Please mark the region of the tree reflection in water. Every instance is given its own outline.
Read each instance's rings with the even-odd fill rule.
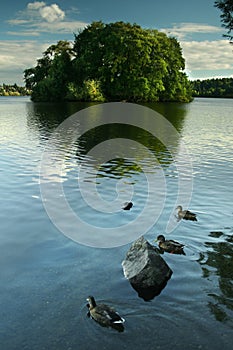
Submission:
[[[203,276],[214,282],[216,281],[216,286],[213,282],[213,289],[208,295],[212,297],[213,301],[209,301],[208,305],[211,311],[214,315],[217,321],[231,323],[233,326],[233,255],[233,235],[227,235],[222,232],[216,231],[210,232],[209,236],[215,238],[220,238],[221,236],[221,241],[215,242],[206,242],[205,244],[208,249],[206,257],[202,256],[199,261],[202,267]]]

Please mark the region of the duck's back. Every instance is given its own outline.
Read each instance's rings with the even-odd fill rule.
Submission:
[[[104,323],[111,323],[122,322],[123,320],[117,312],[112,308],[107,305],[103,304],[99,304],[92,310],[91,311],[91,316],[97,321]]]

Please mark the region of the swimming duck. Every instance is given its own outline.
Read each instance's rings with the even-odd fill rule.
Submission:
[[[99,304],[97,305],[95,300],[93,296],[90,296],[87,298],[89,311],[91,318],[92,318],[97,322],[105,326],[109,326],[113,327],[118,325],[122,327],[122,325],[125,321],[115,310],[115,309],[105,304]]]
[[[166,240],[164,236],[163,235],[159,235],[156,240],[158,243],[159,248],[163,251],[165,251],[169,253],[186,255],[184,251],[183,250],[184,245],[176,241],[172,240]]]
[[[132,202],[128,202],[126,203],[125,203],[124,207],[121,209],[126,210],[130,210],[132,208],[133,204]]]
[[[188,220],[197,221],[196,214],[191,212],[188,210],[182,210],[182,206],[180,204],[176,209],[178,210],[177,215],[178,213],[178,218],[179,220],[183,219]]]

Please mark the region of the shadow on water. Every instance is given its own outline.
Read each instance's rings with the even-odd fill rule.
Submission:
[[[164,288],[166,287],[168,280],[163,283],[163,284],[151,287],[145,288],[140,287],[136,284],[132,283],[130,283],[133,289],[135,289],[138,294],[138,296],[144,300],[145,301],[150,301],[152,300],[161,293]],[[169,278],[170,280],[170,277]]]
[[[105,141],[120,138],[132,140],[145,147],[155,158],[159,165],[165,167],[170,165],[173,161],[173,157],[176,153],[179,146],[179,133],[171,140],[172,155],[165,145],[157,138],[149,132],[151,120],[149,120],[142,115],[145,125],[144,129],[132,125],[124,124],[106,124],[93,128],[91,127],[92,113],[87,119],[88,131],[80,136],[75,145],[77,162],[83,162],[88,152],[95,146]],[[85,108],[95,105],[97,103],[80,103],[76,102],[68,103],[37,103],[27,102],[27,121],[29,128],[38,132],[41,138],[48,139],[55,128],[68,117],[77,112]],[[139,152],[136,147],[134,155],[132,146],[131,151],[137,162],[130,161],[121,156],[102,164],[97,177],[116,177],[131,176],[132,173],[139,173],[143,171],[139,163],[147,159],[147,166],[152,166],[156,163],[148,164],[151,162],[144,152]],[[163,115],[167,120],[171,122],[178,132],[182,130],[183,125],[187,110],[186,104],[168,103],[157,103],[155,104],[147,104],[145,106]],[[58,139],[58,147],[62,147]],[[119,147],[118,152],[122,151]],[[106,122],[103,119],[103,124]]]
[[[26,106],[27,110],[27,118],[28,126],[35,129],[49,133],[67,118],[73,114],[85,108],[95,105],[97,103],[73,102],[49,103],[45,102],[41,103],[27,102]]]
[[[202,256],[199,262],[202,268],[203,273],[203,277],[209,280],[216,280],[217,283],[212,284],[216,286],[208,295],[213,299],[207,303],[211,311],[215,317],[217,321],[224,322],[230,322],[232,325],[233,309],[233,282],[232,278],[233,266],[233,235],[227,235],[220,231],[212,231],[209,235],[210,237],[218,239],[218,242],[206,242],[205,244],[208,249],[206,256]]]
[[[176,153],[179,146],[179,140],[180,136],[177,132],[176,138],[171,141],[171,145],[173,152],[173,156],[164,144],[157,138],[149,132],[151,123],[157,123],[155,116],[155,121],[144,119],[145,125],[144,129],[132,125],[124,124],[106,124],[89,130],[79,138],[77,145],[77,158],[82,157],[86,154],[96,145],[108,140],[120,138],[134,141],[142,145],[151,152],[161,166],[169,166],[173,161],[173,157]],[[139,162],[130,164],[128,160],[121,158],[116,158],[107,163],[103,164],[100,170],[101,176],[105,176],[109,177],[110,173],[115,176],[123,177],[132,172],[141,172],[140,161],[145,159],[146,157],[144,153],[138,153],[138,149],[135,149],[134,157]],[[182,130],[184,121],[187,111],[185,105],[175,104],[155,104],[145,105],[145,106],[163,115],[167,120],[171,122],[178,132],[180,131]],[[154,166],[154,162],[150,165]],[[158,128],[161,127],[158,123]]]
[[[27,110],[28,124],[36,126],[41,128],[41,126],[45,127],[48,131],[59,125],[63,121],[68,117],[77,112],[84,109],[95,105],[99,103],[81,102],[68,102],[54,103],[26,102]],[[186,115],[188,112],[189,105],[184,103],[148,103],[144,104],[140,104],[151,109],[159,113],[164,116],[167,120],[171,122],[178,132],[182,131],[183,126]]]
[[[179,103],[174,102],[170,103],[150,103],[142,104],[145,106],[154,110],[162,115],[170,122],[171,122],[178,132],[182,132],[183,127],[186,115],[187,115],[190,104],[184,103]]]
[[[121,138],[134,141],[141,144],[155,156],[158,162],[162,165],[169,165],[172,161],[172,156],[161,142],[151,134],[145,130],[132,125],[118,124],[106,124],[108,125],[103,125],[90,130],[81,136],[78,142],[77,153],[77,157],[82,157],[86,154],[97,144],[99,144],[107,140]],[[120,176],[132,170],[137,172],[142,170],[139,165],[131,163],[130,165],[127,159],[117,158],[107,163],[102,166],[102,173],[106,171],[107,177],[111,168],[111,170],[115,175]],[[141,154],[138,153],[138,149],[135,149],[135,159],[140,160],[145,159],[145,154],[141,153]],[[122,149],[123,153],[126,150]],[[119,148],[118,151],[122,151]],[[132,148],[131,153],[132,155]]]

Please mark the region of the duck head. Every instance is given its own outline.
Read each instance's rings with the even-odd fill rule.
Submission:
[[[182,211],[182,206],[180,205],[179,204],[176,208],[176,210],[181,211]]]
[[[96,305],[96,304],[95,300],[93,296],[88,296],[88,298],[86,299],[89,305],[90,310],[91,309],[95,307]]]
[[[162,235],[158,235],[156,241],[161,242],[165,242],[165,237]]]

